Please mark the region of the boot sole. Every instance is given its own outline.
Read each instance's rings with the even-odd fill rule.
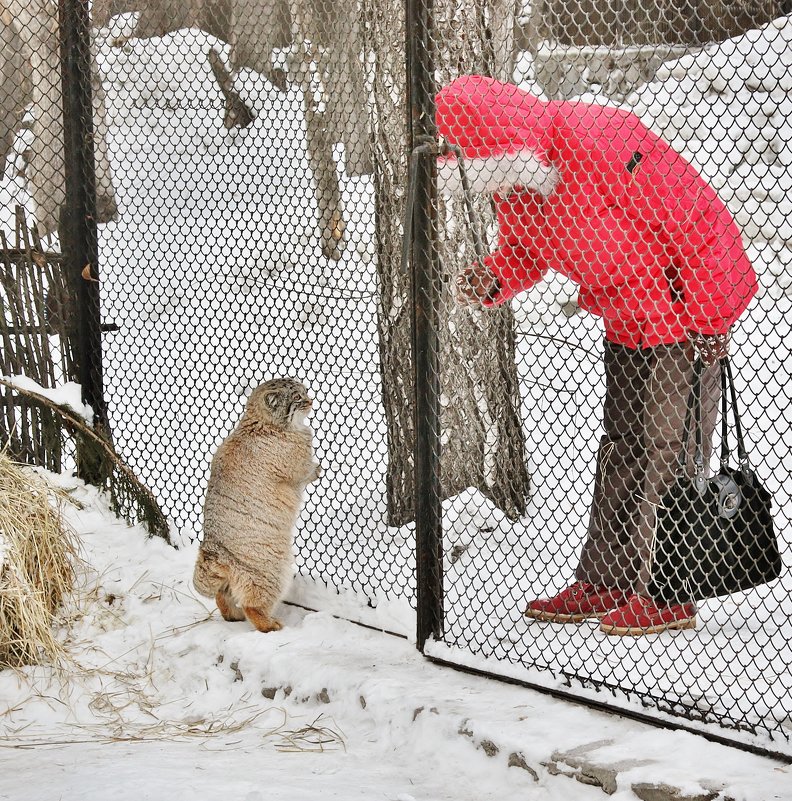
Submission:
[[[523,613],[526,618],[532,619],[544,622],[563,623],[570,623],[577,624],[590,619],[600,619],[606,615],[607,611],[586,613],[571,614],[546,612],[528,609]]]
[[[645,627],[621,627],[600,625],[600,630],[608,635],[615,636],[642,636],[648,634],[660,633],[664,631],[673,630],[682,630],[695,629],[697,625],[696,618],[691,618]]]

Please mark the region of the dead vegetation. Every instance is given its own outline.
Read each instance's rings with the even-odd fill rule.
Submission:
[[[35,473],[12,462],[4,452],[0,452],[0,669],[57,660],[62,654],[62,647],[53,634],[53,622],[63,600],[73,587],[77,544],[76,535],[64,522],[61,512],[64,495]]]

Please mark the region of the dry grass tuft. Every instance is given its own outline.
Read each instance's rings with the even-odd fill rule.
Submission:
[[[311,723],[298,729],[288,730],[282,727],[277,732],[281,739],[275,746],[278,751],[295,753],[302,752],[320,753],[341,748],[346,752],[346,747],[343,733],[334,725],[324,725],[324,716],[322,714]]]
[[[65,523],[62,517],[63,494],[49,484],[43,477],[12,462],[5,453],[0,452],[0,667],[15,667],[55,660],[62,655],[62,647],[52,634],[53,619],[65,595],[72,589],[76,556],[76,535]]]

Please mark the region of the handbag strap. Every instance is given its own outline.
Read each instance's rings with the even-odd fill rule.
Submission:
[[[730,454],[728,443],[728,421],[727,417],[728,409],[728,403],[727,399],[728,391],[728,384],[727,373],[721,361],[720,365],[721,403],[721,436],[720,465],[721,473],[725,470],[728,465]]]
[[[728,356],[719,361],[721,385],[721,442],[720,461],[721,471],[727,467],[731,454],[729,446],[728,407],[731,406],[737,442],[737,453],[739,466],[744,471],[749,469],[749,465],[744,440],[742,425],[739,412],[731,362]],[[691,387],[688,398],[683,430],[682,445],[679,456],[680,467],[684,470],[686,466],[686,459],[691,423],[694,427],[695,446],[694,453],[694,475],[699,476],[704,474],[704,467],[702,433],[702,409],[701,394],[704,365],[701,359],[696,359]]]
[[[727,441],[726,412],[726,403],[725,396],[727,383],[729,392],[737,442],[738,464],[743,471],[747,471],[749,467],[747,452],[745,446],[741,421],[738,409],[737,396],[731,362],[728,356],[720,361],[722,387],[723,421],[722,434],[723,438],[721,460],[721,465],[724,466],[728,461],[729,454],[728,445],[723,445]]]

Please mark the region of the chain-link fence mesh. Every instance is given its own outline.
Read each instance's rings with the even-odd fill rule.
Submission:
[[[608,690],[613,704],[718,723],[741,731],[734,737],[789,752],[792,648],[789,560],[790,474],[783,458],[789,443],[789,140],[790,23],[779,5],[704,3],[674,10],[652,3],[534,3],[526,47],[503,77],[502,64],[475,53],[450,61],[444,57],[456,45],[441,23],[431,32],[441,73],[453,64],[437,95],[437,127],[448,148],[438,160],[442,196],[436,221],[440,275],[429,298],[439,309],[437,438],[445,444],[461,426],[472,446],[463,469],[479,466],[479,481],[460,494],[452,479],[459,468],[456,453],[443,449],[443,629],[427,650],[433,657],[577,694]],[[726,386],[730,460],[722,457],[720,364],[729,332],[732,372],[750,469],[738,455],[730,389]],[[447,359],[465,325],[477,326],[478,338],[457,363]],[[683,444],[690,387],[697,387],[702,419]],[[494,36],[495,2],[477,22],[489,32],[490,53],[513,52]],[[485,257],[478,255],[466,206],[486,229]],[[463,424],[454,417],[466,380],[477,370]],[[511,418],[520,422],[528,480],[519,449],[502,458],[516,442]],[[712,363],[694,383],[694,358],[703,349]],[[772,496],[773,527],[765,512],[765,487]],[[458,163],[460,150],[467,173],[468,197]],[[694,477],[689,487],[675,484],[678,473]]]
[[[93,3],[88,36],[75,43],[66,37],[75,20],[89,21],[85,2],[41,2],[4,5],[5,142],[3,183],[6,230],[14,231],[14,207],[22,206],[54,252],[66,248],[62,208],[91,223],[78,244],[94,243],[99,259],[81,253],[70,267],[77,290],[101,288],[102,358],[77,368],[69,380],[84,380],[83,368],[104,393],[112,442],[158,499],[180,538],[193,541],[201,536],[201,511],[212,453],[237,423],[250,390],[269,377],[292,376],[304,381],[315,400],[312,427],[324,477],[310,488],[296,539],[299,571],[329,585],[392,598],[413,597],[414,584],[409,534],[387,528],[388,506],[409,509],[412,499],[399,487],[386,493],[389,435],[409,471],[411,442],[385,421],[406,413],[397,406],[383,410],[377,309],[388,304],[380,290],[376,208],[382,208],[382,229],[392,226],[397,266],[401,209],[390,196],[387,173],[406,164],[406,145],[381,138],[376,120],[396,111],[398,136],[404,136],[404,34],[398,20],[385,20],[377,9],[335,8],[324,2],[203,3],[189,2]],[[96,189],[93,213],[66,191],[70,170]],[[69,152],[70,130],[93,146],[92,173]],[[410,375],[409,341],[385,354],[398,374]],[[67,78],[89,80],[93,113],[68,91]],[[364,69],[375,48],[385,48],[392,60],[368,75]],[[374,106],[368,102],[372,84],[398,87],[394,99],[382,90]],[[384,151],[376,187],[373,177],[376,153]],[[404,176],[391,182],[403,196]]]
[[[74,380],[80,380],[115,446],[154,493],[184,541],[201,536],[201,509],[212,453],[236,424],[250,390],[269,377],[292,376],[304,381],[315,401],[311,423],[324,476],[309,488],[297,531],[298,600],[320,604],[310,587],[355,590],[381,606],[375,620],[388,628],[405,624],[400,610],[383,613],[385,599],[415,604],[414,515],[418,509],[418,610],[432,657],[602,699],[622,708],[636,708],[734,727],[745,742],[789,752],[792,645],[788,569],[773,583],[712,599],[679,596],[650,609],[655,514],[674,469],[692,371],[688,331],[714,336],[731,327],[732,362],[750,466],[773,496],[773,516],[783,559],[789,562],[789,300],[792,281],[792,231],[788,230],[792,33],[783,2],[533,2],[369,2],[344,6],[320,0],[238,2],[120,0],[52,2],[2,3],[2,228],[14,232],[17,206],[35,223],[45,251],[62,254],[74,296]],[[418,168],[413,263],[401,259],[409,151],[422,143],[434,165],[434,94],[461,76],[484,76],[485,82],[436,105],[444,144],[460,145],[472,189],[468,208],[459,194],[441,201],[431,227],[431,169]],[[457,302],[456,275],[483,260],[498,282],[480,290],[497,303],[483,311]],[[720,427],[705,413],[703,447],[718,465]],[[716,372],[708,371],[703,391],[711,412],[721,394]],[[453,150],[447,150],[439,177],[457,176]],[[480,226],[483,252],[478,255],[471,232]],[[411,304],[413,269],[419,302]]]
[[[113,16],[106,27],[95,27],[99,64],[107,94],[110,148],[121,213],[102,233],[103,315],[119,324],[122,331],[105,341],[105,363],[114,437],[182,531],[192,538],[200,536],[201,508],[210,460],[219,442],[235,426],[249,391],[267,378],[293,376],[304,382],[315,401],[311,423],[323,476],[309,490],[297,538],[299,571],[332,585],[399,597],[412,581],[407,541],[396,544],[386,525],[385,495],[386,431],[381,399],[377,325],[378,293],[372,157],[363,69],[365,27],[352,8],[331,10],[327,3],[233,3],[229,15],[206,4],[140,4],[138,16]]]

